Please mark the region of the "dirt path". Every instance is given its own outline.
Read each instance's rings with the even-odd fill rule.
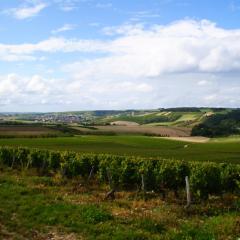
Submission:
[[[163,137],[164,139],[168,139],[180,141],[190,142],[201,143],[205,143],[209,141],[211,139],[206,137],[201,137],[195,136],[197,137]]]

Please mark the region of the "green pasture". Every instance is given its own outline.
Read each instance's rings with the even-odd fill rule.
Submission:
[[[199,112],[189,112],[185,113],[177,113],[181,115],[179,118],[174,121],[161,122],[157,122],[148,124],[145,125],[156,126],[190,126],[190,123],[187,122],[193,122],[195,123],[200,120],[200,119],[203,115],[203,113]]]
[[[89,136],[64,137],[52,138],[37,138],[32,139],[24,138],[0,139],[0,146],[22,146],[36,148],[73,151],[87,153],[104,153],[122,155],[129,155],[145,157],[160,157],[170,159],[178,159],[198,161],[210,161],[223,162],[240,163],[240,138],[236,138],[231,141],[225,140],[218,140],[216,139],[206,143],[192,143],[144,136],[131,136],[127,135],[115,136],[94,136]]]

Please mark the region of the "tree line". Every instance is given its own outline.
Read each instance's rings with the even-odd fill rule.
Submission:
[[[234,134],[240,134],[240,110],[238,109],[236,110],[232,110],[229,112],[215,114],[206,118],[203,122],[198,125],[194,126],[192,130],[192,135],[195,136],[217,137],[233,135]]]

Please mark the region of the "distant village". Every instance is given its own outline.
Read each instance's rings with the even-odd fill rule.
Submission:
[[[65,114],[47,113],[40,114],[42,113],[22,114],[10,113],[4,114],[4,113],[0,115],[0,121],[16,120],[31,121],[38,123],[66,123],[70,124],[71,123],[75,123],[88,124],[88,123],[93,121],[94,117],[94,116],[85,113],[81,114]]]
[[[39,115],[33,116],[33,120],[36,122],[54,122],[73,123],[77,123],[81,122],[85,120],[82,115],[60,115],[48,114],[50,115],[42,114],[44,115]]]

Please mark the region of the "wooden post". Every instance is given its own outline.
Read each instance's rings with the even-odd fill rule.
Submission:
[[[13,169],[15,162],[15,151],[13,154],[13,158],[11,166],[12,170]]]
[[[145,185],[144,174],[141,174],[141,182],[142,180],[141,188],[144,193],[145,193]]]
[[[141,189],[143,193],[144,202],[146,199],[146,188],[145,183],[144,174],[141,174]]]
[[[106,194],[105,199],[105,200],[109,199],[113,200],[115,199],[115,195],[116,189],[115,185],[112,181],[112,176],[110,171],[109,170],[108,168],[107,171],[107,175],[109,183],[110,189],[110,191]]]
[[[94,170],[94,166],[92,166],[90,173],[88,177],[88,181],[87,179],[88,183],[92,177]]]
[[[185,206],[186,208],[190,207],[191,203],[191,198],[190,189],[189,180],[188,176],[185,177],[186,187],[187,201],[187,205]]]
[[[112,177],[110,172],[108,168],[107,170],[107,175],[109,183],[110,188],[112,188]]]

